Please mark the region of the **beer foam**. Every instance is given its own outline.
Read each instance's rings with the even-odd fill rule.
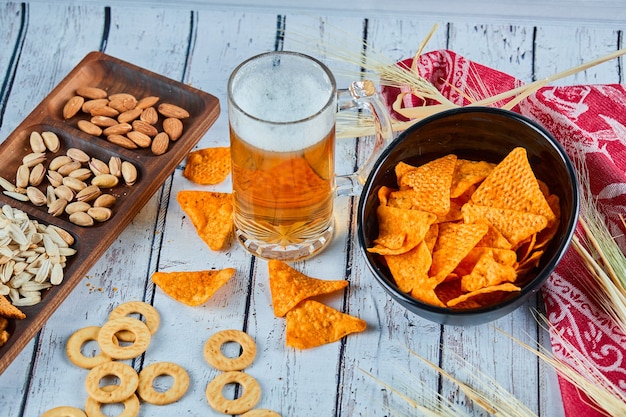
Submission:
[[[255,147],[270,151],[288,152],[306,148],[318,142],[333,128],[336,109],[334,105],[324,108],[328,102],[330,95],[334,94],[331,83],[304,71],[294,74],[285,74],[281,65],[258,68],[239,79],[233,98],[242,111],[257,119],[251,119],[233,109],[229,110],[231,124],[238,136]],[[323,109],[325,110],[311,121],[305,119],[316,114]]]

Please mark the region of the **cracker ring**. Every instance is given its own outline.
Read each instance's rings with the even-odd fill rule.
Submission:
[[[135,417],[139,414],[140,403],[138,397],[133,393],[130,397],[120,402],[124,406],[124,410],[116,417]],[[89,396],[86,401],[85,408],[88,417],[109,417],[101,412],[101,405],[105,403],[100,402]],[[116,389],[117,385],[110,385],[102,387],[102,391],[111,391]]]
[[[97,339],[100,327],[96,326],[88,326],[75,331],[68,339],[66,345],[66,353],[69,360],[76,366],[86,369],[90,369],[102,363],[111,361],[111,357],[102,351],[94,356],[85,356],[82,352],[82,348],[85,343],[89,341],[97,341]]]
[[[98,343],[102,351],[113,358],[122,360],[134,358],[145,352],[151,340],[151,334],[145,323],[133,317],[124,317],[107,321],[101,328],[98,334]],[[115,343],[114,336],[119,332],[125,330],[130,331],[134,336],[132,343],[126,347]]]
[[[241,414],[250,410],[257,404],[260,399],[261,391],[260,386],[256,379],[246,373],[239,371],[230,371],[219,374],[207,384],[206,395],[207,399],[210,406],[217,411],[226,414]],[[240,397],[232,400],[226,399],[223,395],[223,388],[229,383],[237,383],[242,387],[243,393]]]
[[[90,397],[100,403],[114,403],[121,402],[133,395],[137,388],[139,379],[137,373],[134,368],[124,363],[112,361],[101,364],[95,367],[90,370],[86,377],[85,384],[86,389]],[[119,385],[114,385],[115,389],[110,388],[106,390],[100,387],[100,381],[107,376],[116,376],[119,380]]]
[[[135,313],[143,316],[145,320],[145,323],[152,335],[156,332],[160,324],[160,316],[157,310],[151,305],[142,301],[131,301],[120,304],[111,311],[109,315],[109,320],[125,317]],[[133,341],[132,336],[129,332],[120,332],[117,336],[120,341]]]
[[[254,361],[256,354],[256,343],[247,333],[237,330],[222,330],[212,335],[205,344],[204,351],[204,358],[213,367],[221,371],[238,371],[242,370],[248,366]],[[222,346],[228,342],[234,342],[240,344],[242,351],[239,357],[232,358],[228,357],[223,354],[221,350]]]
[[[59,406],[48,410],[41,415],[41,417],[87,417],[84,411],[75,407],[67,406]]]
[[[138,395],[142,400],[151,404],[160,405],[164,405],[172,403],[179,400],[187,391],[190,383],[188,374],[186,370],[177,364],[170,362],[158,362],[145,367],[139,374],[139,384],[137,390]],[[162,375],[167,375],[172,377],[175,381],[167,391],[161,392],[155,390],[153,384],[155,378]]]

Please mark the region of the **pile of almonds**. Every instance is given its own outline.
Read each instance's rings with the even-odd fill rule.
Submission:
[[[0,177],[0,184],[5,194],[19,201],[30,202],[36,206],[47,206],[48,213],[57,216],[67,213],[71,222],[80,226],[91,226],[98,222],[107,221],[112,215],[112,207],[117,200],[114,195],[106,191],[118,185],[121,179],[130,187],[137,181],[137,169],[132,163],[113,156],[106,162],[91,156],[77,148],[68,148],[65,154],[57,155],[45,166],[48,159],[47,152],[58,153],[60,149],[60,140],[54,132],[40,132],[33,131],[29,139],[32,152],[22,157],[22,164],[18,167],[14,184],[5,178]],[[45,193],[39,188],[45,185]]]
[[[67,101],[63,109],[63,116],[67,121],[80,113],[88,115],[89,119],[81,119],[77,121],[77,127],[87,134],[99,137],[103,136],[110,142],[127,149],[150,148],[153,155],[161,155],[168,151],[170,141],[175,141],[182,135],[184,126],[182,121],[190,116],[188,111],[176,105],[168,103],[158,103],[161,98],[154,96],[149,96],[139,99],[131,94],[123,92],[109,95],[105,90],[95,87],[81,87],[76,90],[76,94]],[[157,128],[160,116],[164,118],[161,123],[162,131]]]

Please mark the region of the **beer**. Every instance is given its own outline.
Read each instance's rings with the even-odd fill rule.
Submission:
[[[316,238],[332,226],[334,162],[332,158],[334,143],[334,131],[329,132],[319,143],[303,150],[280,152],[260,149],[246,143],[231,130],[231,142],[234,204],[236,228],[248,231],[250,237],[272,244],[283,246],[302,243]]]
[[[307,257],[322,249],[332,236],[333,224],[335,123],[336,103],[334,79],[331,74],[312,59],[298,54],[264,57],[265,61],[246,68],[246,62],[233,74],[229,83],[229,114],[232,167],[234,218],[236,234],[245,247],[261,257],[291,260]]]

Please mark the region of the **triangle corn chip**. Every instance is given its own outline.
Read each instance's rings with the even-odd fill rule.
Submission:
[[[438,238],[433,251],[433,255],[432,265],[430,271],[430,276],[435,278],[438,282],[443,281],[467,255],[471,251],[487,232],[488,227],[484,224],[443,223],[439,225],[439,231]]]
[[[313,300],[304,300],[293,309],[286,314],[286,345],[292,347],[300,349],[305,349],[312,348],[337,341],[349,334],[354,333],[361,332],[366,329],[366,322],[359,318],[341,312],[333,308]]]
[[[214,192],[189,190],[178,191],[177,200],[181,207],[189,217],[195,228],[199,236],[212,250],[217,251],[221,250],[226,244],[227,240],[231,233],[233,221],[232,218],[233,207],[231,194]]]
[[[437,219],[434,214],[423,211],[406,209],[384,206],[377,207],[377,214],[379,222],[379,233],[378,238],[373,242],[377,245],[367,250],[371,252],[385,255],[389,254],[393,255],[407,252],[412,249],[423,240],[431,225]]]
[[[386,255],[385,259],[390,270],[399,288],[402,292],[409,293],[416,287],[421,285],[429,279],[428,274],[432,261],[431,255],[426,242],[424,240],[413,249],[405,253],[398,255]]]
[[[306,299],[319,295],[334,292],[344,288],[348,285],[348,281],[344,280],[325,280],[309,277],[292,268],[284,262],[277,260],[270,260],[268,263],[269,275],[269,282],[272,298],[274,313],[276,317],[283,317],[300,302]]]
[[[450,190],[457,157],[451,154],[432,161],[403,173],[398,179],[400,190],[412,189],[415,192],[411,199],[414,209],[430,212],[440,216],[446,215],[450,208]]]
[[[529,163],[525,148],[518,147],[511,151],[493,170],[485,179],[472,195],[472,200],[475,204],[497,208],[527,212],[544,216],[551,223],[555,221],[555,216],[545,197]]]
[[[211,185],[220,183],[224,181],[231,171],[230,151],[230,147],[218,147],[201,149],[189,153],[187,157],[185,168],[183,172],[183,176],[195,183],[203,185]]]
[[[235,274],[235,268],[226,268],[221,270],[212,270],[181,272],[155,272],[152,276],[152,281],[165,293],[174,299],[189,306],[197,306],[202,304],[209,300],[215,293],[220,288]]]

